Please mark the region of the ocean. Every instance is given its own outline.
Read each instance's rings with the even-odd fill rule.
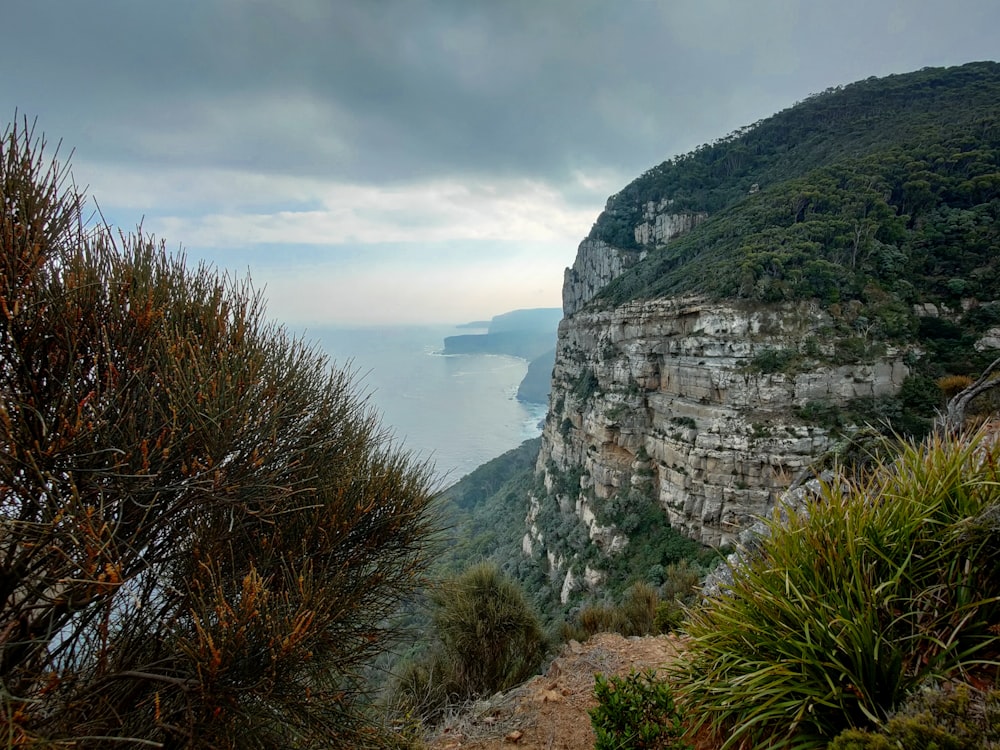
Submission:
[[[382,416],[383,423],[406,449],[433,463],[442,486],[450,485],[483,463],[540,434],[540,423],[546,414],[546,405],[523,404],[516,399],[517,388],[527,370],[526,360],[504,355],[442,355],[445,336],[482,331],[445,326],[403,326],[362,328],[334,327],[311,327],[303,337],[321,347],[337,367],[355,372],[361,392],[368,393]]]

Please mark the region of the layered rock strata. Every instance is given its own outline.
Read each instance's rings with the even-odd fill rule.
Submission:
[[[581,500],[573,503],[582,521],[589,522],[593,536],[609,538],[607,529],[595,529],[588,506],[600,503],[631,484],[641,461],[647,463],[642,475],[652,478],[655,497],[674,527],[709,545],[727,544],[754,517],[767,512],[776,490],[784,487],[832,443],[827,430],[803,421],[802,410],[814,402],[843,407],[854,399],[895,395],[909,371],[900,352],[862,364],[821,364],[824,354],[832,355],[820,336],[833,323],[819,307],[809,304],[754,309],[684,297],[629,303],[614,310],[579,313],[561,324],[550,407],[537,468],[540,472],[582,470]],[[798,355],[807,344],[820,359],[798,365],[797,372],[759,372],[753,364],[761,354],[793,349]]]

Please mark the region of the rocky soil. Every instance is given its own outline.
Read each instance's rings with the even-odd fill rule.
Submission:
[[[616,634],[598,634],[581,644],[573,640],[567,644],[545,673],[508,692],[469,705],[448,719],[428,743],[433,750],[590,750],[595,745],[588,711],[597,704],[594,694],[594,674],[625,676],[631,671],[657,670],[675,657],[682,642],[675,635],[626,638]]]

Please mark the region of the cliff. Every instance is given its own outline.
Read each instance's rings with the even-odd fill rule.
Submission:
[[[605,533],[595,524],[595,508],[630,487],[641,472],[653,486],[653,496],[674,527],[707,544],[724,545],[755,516],[766,513],[776,489],[785,486],[833,443],[832,431],[808,419],[810,405],[845,408],[859,400],[896,395],[910,372],[904,350],[894,350],[862,362],[834,364],[835,346],[823,336],[831,325],[830,316],[816,303],[761,306],[709,301],[696,296],[628,303],[613,310],[582,311],[561,325],[550,405],[537,467],[554,486],[553,475],[581,468],[583,479],[574,506],[593,541]],[[773,371],[768,362],[783,360],[783,353],[793,353],[799,361],[791,372]]]
[[[543,405],[547,404],[551,386],[551,374],[553,370],[555,359],[555,349],[553,348],[529,361],[528,369],[518,388],[516,396],[518,400],[523,402]]]
[[[479,325],[487,328],[486,333],[453,335],[444,338],[444,354],[488,353],[510,355],[532,360],[547,355],[552,348],[556,328],[561,317],[561,310],[557,308],[532,308],[512,311],[495,316],[488,323]],[[466,324],[466,328],[475,324]]]
[[[1000,136],[995,103],[1000,92],[1000,65],[980,64],[867,81],[820,95],[709,146],[651,169],[609,200],[564,278],[563,303],[549,405],[522,546],[567,602],[576,590],[595,587],[614,573],[614,558],[631,554],[653,507],[679,532],[706,545],[726,545],[757,516],[766,514],[789,483],[864,425],[916,434],[926,429],[948,378],[966,378],[987,358],[1000,318],[1000,273],[994,251],[1000,240]]]

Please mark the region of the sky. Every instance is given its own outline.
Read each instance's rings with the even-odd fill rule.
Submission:
[[[26,116],[71,163],[75,180],[111,225],[154,234],[172,250],[252,281],[265,294],[269,315],[289,326],[450,323],[484,319],[520,307],[559,307],[563,273],[609,197],[650,167],[792,105],[813,93],[864,78],[1000,58],[1000,3],[991,0],[407,0],[2,0],[4,38],[0,48],[0,106],[3,124]]]

